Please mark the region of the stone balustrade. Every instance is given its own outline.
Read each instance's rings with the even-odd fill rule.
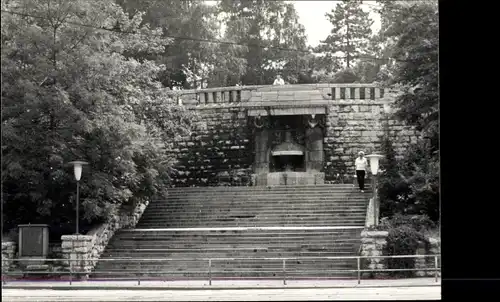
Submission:
[[[14,264],[11,259],[14,259],[16,252],[16,243],[11,241],[2,241],[2,272],[8,272],[9,270]]]
[[[240,86],[210,88],[200,89],[171,91],[171,95],[177,100],[178,104],[190,107],[213,107],[218,105],[239,104],[250,102],[255,102],[275,100],[283,101],[310,100],[376,100],[384,97],[385,90],[374,84],[348,84],[326,83],[320,83],[316,84],[298,84],[275,86],[270,85]]]

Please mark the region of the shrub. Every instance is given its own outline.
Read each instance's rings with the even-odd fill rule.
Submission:
[[[384,253],[386,255],[415,255],[419,242],[424,240],[423,234],[416,230],[411,226],[405,225],[401,225],[388,230],[387,244]],[[387,258],[387,269],[411,269],[415,268],[415,258]],[[397,276],[408,277],[413,275],[413,271],[391,271],[388,275]]]
[[[427,215],[405,215],[397,214],[390,218],[385,218],[381,220],[380,228],[389,232],[387,239],[387,244],[384,251],[384,255],[415,255],[419,244],[419,242],[427,243],[426,234],[429,229],[434,229],[436,225]],[[415,258],[388,258],[386,264],[388,269],[411,269],[415,268]],[[398,276],[407,277],[412,275],[414,271],[396,271],[388,273],[393,276]]]

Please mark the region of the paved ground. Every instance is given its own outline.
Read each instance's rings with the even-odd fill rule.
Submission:
[[[6,289],[2,291],[2,300],[15,302],[70,301],[187,301],[281,301],[314,300],[408,300],[441,300],[441,288],[437,286],[428,286],[426,287],[397,287],[357,288],[314,288],[292,289],[250,289],[212,290],[87,290],[32,290]]]
[[[275,281],[214,281],[211,287],[203,281],[192,281],[166,282],[156,281],[142,282],[140,286],[129,281],[121,282],[78,282],[70,286],[66,281],[64,285],[59,282],[11,282],[2,288],[2,300],[15,302],[58,301],[252,301],[329,300],[441,300],[441,289],[440,282],[436,283],[434,279],[428,278],[420,279],[390,280],[365,280],[359,285],[354,281],[291,281],[285,286]]]
[[[282,280],[213,280],[211,286],[207,280],[158,281],[141,281],[139,286],[138,281],[73,281],[71,285],[68,281],[8,281],[2,285],[3,289],[105,289],[126,289],[133,290],[156,289],[232,289],[289,288],[293,288],[356,287],[403,287],[426,286],[440,286],[440,278],[437,283],[434,278],[410,278],[406,279],[372,280],[374,279],[361,280],[360,285],[356,279],[346,280],[339,279],[327,280],[287,280],[285,286]]]

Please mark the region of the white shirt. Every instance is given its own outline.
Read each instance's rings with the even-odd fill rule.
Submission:
[[[283,79],[282,78],[278,79],[276,78],[273,84],[274,85],[283,85],[285,84]]]
[[[365,157],[361,158],[357,157],[355,161],[356,170],[361,170],[366,171],[367,169],[367,159]]]

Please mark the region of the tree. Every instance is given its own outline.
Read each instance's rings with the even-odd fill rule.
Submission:
[[[189,130],[190,117],[172,101],[157,80],[164,67],[146,59],[139,61],[128,56],[131,52],[154,56],[164,50],[171,40],[161,38],[161,32],[144,25],[140,14],[130,17],[111,0],[52,1],[46,0],[16,0],[2,3],[2,46],[1,50],[2,76],[2,171],[5,223],[6,229],[21,223],[49,223],[52,231],[74,225],[74,204],[75,188],[72,170],[65,164],[78,158],[90,162],[82,177],[81,187],[82,229],[87,228],[91,223],[105,219],[111,208],[164,195],[168,179],[171,159],[164,150],[174,133],[183,133]],[[168,119],[155,118],[146,108],[165,114]]]
[[[207,5],[204,1],[196,0],[191,1],[163,0],[132,1],[127,0],[115,0],[119,5],[132,16],[143,14],[142,23],[154,28],[161,28],[164,39],[175,36],[175,43],[168,44],[163,52],[159,53],[154,57],[145,57],[167,67],[160,75],[160,81],[166,86],[172,89],[173,87],[194,88],[209,77],[213,69],[220,68],[219,59],[224,58],[222,51],[231,52],[231,48],[206,41],[216,40],[220,27],[217,17],[217,11],[215,7]]]
[[[296,82],[300,73],[299,67],[302,55],[300,51],[306,51],[306,43],[305,30],[298,20],[298,16],[293,4],[280,1],[232,1],[224,0],[219,3],[219,10],[225,21],[226,29],[223,39],[244,45],[240,49],[240,58],[246,61],[246,69],[241,78],[245,85],[258,84],[267,84],[271,83],[276,73],[281,72],[284,79],[290,82]],[[294,51],[296,48],[300,52]]]
[[[349,0],[343,0],[341,3],[337,4],[335,9],[332,9],[331,13],[327,13],[326,16],[333,26],[331,33],[317,48],[317,52],[325,52],[333,55],[341,51],[345,56],[345,61],[348,69],[351,68],[352,61],[365,51],[370,37],[372,33],[371,28],[373,21],[369,17],[369,13],[364,11],[361,7],[362,1],[358,0],[353,1]]]
[[[388,41],[385,51],[390,52],[396,60],[386,68],[386,83],[400,88],[401,92],[397,97],[395,103],[395,116],[420,130],[423,137],[429,138],[429,143],[425,140],[420,140],[410,146],[406,151],[399,165],[399,176],[394,178],[394,186],[399,185],[408,188],[407,193],[398,195],[398,199],[404,206],[404,212],[414,214],[425,214],[435,221],[439,219],[439,131],[438,56],[438,9],[436,1],[382,1],[383,36]]]
[[[438,102],[438,47],[439,43],[438,32],[438,16],[437,1],[415,1],[397,5],[388,1],[386,10],[390,11],[392,19],[384,33],[387,38],[392,37],[395,41],[392,51],[394,57],[398,59],[392,69],[393,78],[388,79],[388,84],[400,86],[403,91],[396,101],[396,116],[415,126],[427,136],[431,137],[433,151],[437,151],[439,127],[438,120],[439,115]]]

